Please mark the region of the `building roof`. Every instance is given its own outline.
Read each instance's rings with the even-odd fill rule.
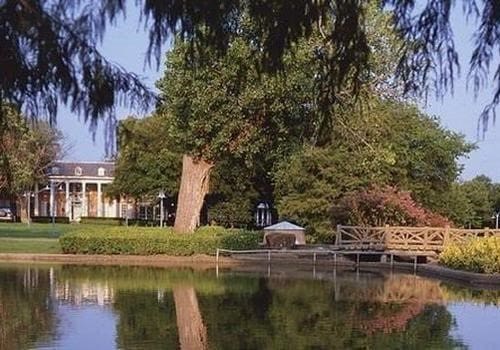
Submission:
[[[115,166],[114,162],[72,162],[58,161],[53,164],[49,170],[49,176],[63,176],[106,177],[110,177],[114,176],[114,172]]]
[[[303,231],[305,229],[304,228],[297,225],[291,223],[287,221],[282,221],[278,223],[264,228],[264,230],[273,230],[277,231],[286,230],[286,231],[297,230]]]

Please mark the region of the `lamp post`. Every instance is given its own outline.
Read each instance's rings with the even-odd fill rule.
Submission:
[[[494,219],[495,219],[495,229],[498,229],[499,227],[499,221],[500,211],[496,211],[493,217],[491,218]]]
[[[166,197],[164,191],[160,191],[158,195],[158,197],[160,200],[160,227],[163,228],[164,215],[164,211],[163,202],[164,198]]]

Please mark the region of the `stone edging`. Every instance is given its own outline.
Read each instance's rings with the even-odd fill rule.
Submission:
[[[95,255],[73,254],[52,254],[8,253],[0,253],[0,262],[25,262],[71,264],[96,265],[123,265],[146,266],[153,266],[162,267],[185,266],[189,267],[194,266],[202,268],[214,267],[215,261],[215,257],[206,255],[182,256],[143,256],[121,255]],[[232,259],[223,258],[222,262],[229,265],[233,263]]]
[[[434,277],[455,280],[468,284],[475,286],[491,286],[500,287],[500,274],[487,274],[464,271],[452,269],[441,265],[433,264],[428,264],[424,265],[419,265],[417,272],[426,275]]]

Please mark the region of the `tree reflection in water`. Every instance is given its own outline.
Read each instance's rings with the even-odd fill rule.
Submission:
[[[34,268],[21,269],[10,267],[12,268],[2,268],[0,275],[0,349],[4,350],[33,348],[36,343],[45,341],[51,338],[55,330],[55,320],[50,299],[49,276],[49,270]]]
[[[477,291],[415,276],[369,272],[338,271],[332,277],[332,271],[317,272],[315,280],[295,270],[290,273],[276,272],[269,279],[260,274],[233,270],[221,272],[217,279],[213,271],[130,267],[99,267],[63,266],[55,269],[55,277],[51,286],[48,269],[39,269],[39,273],[26,279],[29,270],[24,267],[12,268],[0,268],[0,349],[34,348],[38,344],[49,344],[55,332],[57,311],[51,300],[83,308],[97,306],[116,314],[116,329],[102,331],[116,332],[116,346],[121,349],[162,349],[166,348],[197,349],[329,349],[362,348],[382,349],[431,348],[448,349],[466,346],[451,336],[455,321],[445,306],[448,301],[459,300],[500,304],[500,291]],[[68,331],[70,323],[56,324]],[[63,349],[64,343],[56,343]]]

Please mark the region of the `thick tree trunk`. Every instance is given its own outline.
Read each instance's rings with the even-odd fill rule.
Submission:
[[[205,197],[209,190],[209,177],[214,164],[201,159],[196,159],[184,154],[180,188],[177,203],[177,209],[174,227],[174,230],[179,233],[192,233],[199,226],[200,220],[200,212],[202,208]]]
[[[178,285],[173,287],[173,295],[175,304],[176,312],[177,325],[179,337],[179,341],[181,350],[200,350],[207,349],[207,332],[205,328],[199,307],[196,293],[193,286]]]

